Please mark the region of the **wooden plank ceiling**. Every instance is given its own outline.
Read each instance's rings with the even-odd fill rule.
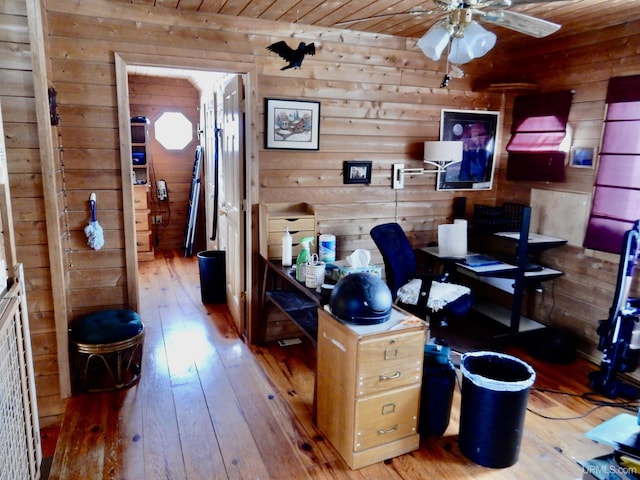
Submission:
[[[443,9],[437,7],[440,2],[450,3],[464,0],[341,0],[190,0],[110,0],[117,2],[177,9],[183,11],[204,12],[326,27],[344,28],[353,30],[412,38],[420,38],[434,22],[446,15]],[[493,0],[494,5],[502,1],[512,3],[511,7],[497,7],[558,23],[563,27],[553,36],[564,36],[620,24],[640,18],[640,9],[638,0]],[[484,27],[495,32],[502,41],[518,43],[531,37],[485,22]],[[341,22],[398,12],[398,15],[343,25],[336,25]],[[419,9],[435,12],[431,14],[410,15],[405,13],[413,9]],[[484,0],[466,0],[472,5]]]

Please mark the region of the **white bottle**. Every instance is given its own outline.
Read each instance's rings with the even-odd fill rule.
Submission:
[[[284,235],[282,237],[282,266],[292,266],[292,238],[287,228]]]

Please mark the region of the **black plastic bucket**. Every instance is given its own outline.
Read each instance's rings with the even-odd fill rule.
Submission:
[[[449,355],[450,351],[449,347],[435,344],[426,344],[424,350],[424,356],[420,412],[418,428],[419,434],[423,436],[442,436],[446,430],[449,424],[456,377],[455,369],[450,361]]]
[[[495,468],[509,467],[517,462],[521,443],[529,391],[535,380],[535,372],[529,365],[515,357],[509,355],[491,352],[471,352],[462,356],[461,369],[463,377],[461,399],[459,446],[462,453],[470,459],[480,465]]]
[[[201,299],[203,303],[220,304],[226,303],[226,260],[225,251],[220,251],[213,250],[209,251],[203,251],[196,254],[198,259],[201,293]]]

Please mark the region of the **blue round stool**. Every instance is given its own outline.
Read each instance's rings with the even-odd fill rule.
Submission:
[[[142,354],[144,335],[144,326],[138,314],[130,310],[104,310],[85,316],[72,323],[69,329],[70,343],[77,371],[80,387],[90,392],[110,391],[129,387],[138,381],[141,374]]]

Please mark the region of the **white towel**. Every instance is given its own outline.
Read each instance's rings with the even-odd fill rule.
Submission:
[[[469,288],[461,285],[432,281],[427,306],[435,312],[440,310],[449,303],[470,292]],[[397,299],[402,302],[407,304],[416,305],[418,302],[422,280],[418,279],[413,279],[398,290],[397,295]]]

